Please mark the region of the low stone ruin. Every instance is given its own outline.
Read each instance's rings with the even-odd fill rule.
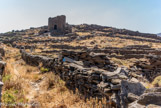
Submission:
[[[70,25],[66,23],[66,16],[64,15],[59,16],[55,17],[51,18],[51,16],[48,20],[48,31],[49,31],[51,36],[55,36],[64,35],[67,33],[71,33],[71,29],[72,30]]]
[[[131,67],[131,71],[132,69],[133,73],[135,73],[146,78],[147,80],[151,82],[153,79],[154,81],[154,78],[160,75],[161,75],[161,57],[159,56],[150,55],[148,56],[147,57],[148,60],[146,61],[138,61],[132,66]]]
[[[112,72],[117,69],[117,66],[113,63],[112,63],[108,57],[104,54],[99,53],[95,54],[97,53],[87,52],[81,52],[67,51],[63,51],[62,54],[63,57],[67,57],[72,59],[76,61],[82,61],[83,64],[81,64],[85,67],[95,67],[110,71]]]
[[[36,55],[32,55],[28,53],[23,50],[21,50],[22,55],[22,59],[27,63],[31,65],[38,66],[40,62],[41,64],[42,62],[42,66],[46,67],[53,71],[56,74],[60,75],[60,76],[66,83],[67,87],[75,92],[77,88],[81,94],[82,93],[85,97],[85,98],[96,97],[100,99],[104,97],[108,100],[109,104],[112,100],[112,106],[119,108],[123,107],[124,108],[129,107],[129,105],[136,103],[140,105],[148,105],[148,99],[146,102],[145,98],[148,96],[152,96],[150,94],[146,94],[145,92],[146,88],[134,77],[131,74],[130,70],[125,67],[119,67],[110,61],[110,59],[104,55],[99,54],[97,55],[91,54],[87,52],[79,52],[63,51],[59,58],[50,58],[42,56]],[[158,100],[156,104],[155,102],[149,103],[158,105]],[[89,63],[86,64],[87,60]],[[131,107],[132,108],[133,104]]]

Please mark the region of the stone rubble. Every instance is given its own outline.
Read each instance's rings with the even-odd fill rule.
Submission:
[[[135,72],[137,76],[141,76],[141,75],[147,79],[147,80],[151,82],[154,78],[160,75],[161,75],[161,57],[159,56],[150,55],[148,56],[147,57],[148,60],[146,61],[137,61],[132,67],[131,65],[131,70],[135,75]]]

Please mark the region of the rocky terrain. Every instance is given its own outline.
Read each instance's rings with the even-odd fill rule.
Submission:
[[[124,29],[117,29],[117,28],[94,25],[83,24],[81,25],[70,25],[72,32],[66,30],[66,34],[61,36],[50,36],[46,26],[19,31],[14,31],[2,34],[0,36],[1,47],[0,52],[2,57],[7,64],[6,69],[11,65],[12,67],[18,66],[16,71],[14,68],[10,73],[13,78],[18,78],[16,76],[22,76],[18,79],[23,79],[23,83],[29,88],[30,93],[21,95],[27,99],[22,102],[36,103],[35,104],[41,103],[39,107],[59,108],[86,107],[110,108],[114,107],[121,108],[157,108],[161,107],[161,37],[154,34],[141,33],[137,31],[133,31]],[[57,94],[50,94],[50,90],[41,89],[45,80],[52,74],[48,75],[49,72],[61,79],[64,84],[61,89],[72,92],[73,98],[77,94],[82,98],[78,101],[71,104],[67,103],[67,98],[63,99],[63,105],[55,106],[51,100],[56,101],[60,99],[51,99],[48,101],[41,99],[49,93],[51,97]],[[31,66],[34,69],[30,74],[31,68],[22,73],[19,68]],[[54,80],[57,78],[55,77],[49,79],[48,85],[49,84],[48,88],[56,90],[52,88]],[[31,83],[31,75],[36,74],[38,78]],[[6,88],[8,83],[4,82],[4,90],[1,91],[5,94]],[[0,74],[6,79],[7,70]],[[0,67],[4,68],[5,63],[1,62]],[[95,98],[98,101],[88,101]],[[2,98],[2,102],[6,102],[4,98]],[[21,89],[25,91],[24,88],[22,85]],[[28,74],[22,75],[28,71]],[[58,86],[54,86],[56,88],[60,88]],[[9,64],[13,62],[16,64]],[[6,52],[7,56],[4,56]],[[35,95],[32,98],[31,95]]]

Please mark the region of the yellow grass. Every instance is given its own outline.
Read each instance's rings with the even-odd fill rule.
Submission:
[[[161,76],[157,76],[159,77],[156,77],[152,83],[153,86],[156,87],[161,87]]]
[[[76,32],[77,35],[82,36],[90,35],[92,33],[88,32]]]

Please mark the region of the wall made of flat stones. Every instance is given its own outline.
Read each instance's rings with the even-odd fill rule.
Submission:
[[[121,95],[119,94],[121,90],[122,85],[121,84],[122,81],[125,81],[130,79],[129,75],[129,71],[126,68],[122,67],[117,67],[112,62],[111,64],[109,59],[103,55],[91,55],[86,52],[66,52],[68,51],[62,52],[62,53],[61,57],[55,59],[37,55],[33,55],[28,53],[23,50],[21,50],[22,55],[22,59],[28,64],[31,65],[38,66],[40,62],[42,63],[44,67],[46,67],[50,69],[61,77],[66,83],[67,87],[75,92],[77,88],[81,94],[82,93],[85,97],[85,98],[96,97],[99,99],[106,97],[108,101],[110,96],[114,95],[114,99],[112,101],[115,105],[116,106],[120,106],[121,102]],[[95,63],[96,66],[85,66],[82,62],[86,60],[91,60],[91,62]],[[102,69],[102,67],[97,67],[97,65],[104,63],[107,59],[107,63],[110,68]],[[96,60],[97,57],[100,60]],[[122,93],[126,94],[125,92]],[[89,58],[92,57],[94,58]]]

